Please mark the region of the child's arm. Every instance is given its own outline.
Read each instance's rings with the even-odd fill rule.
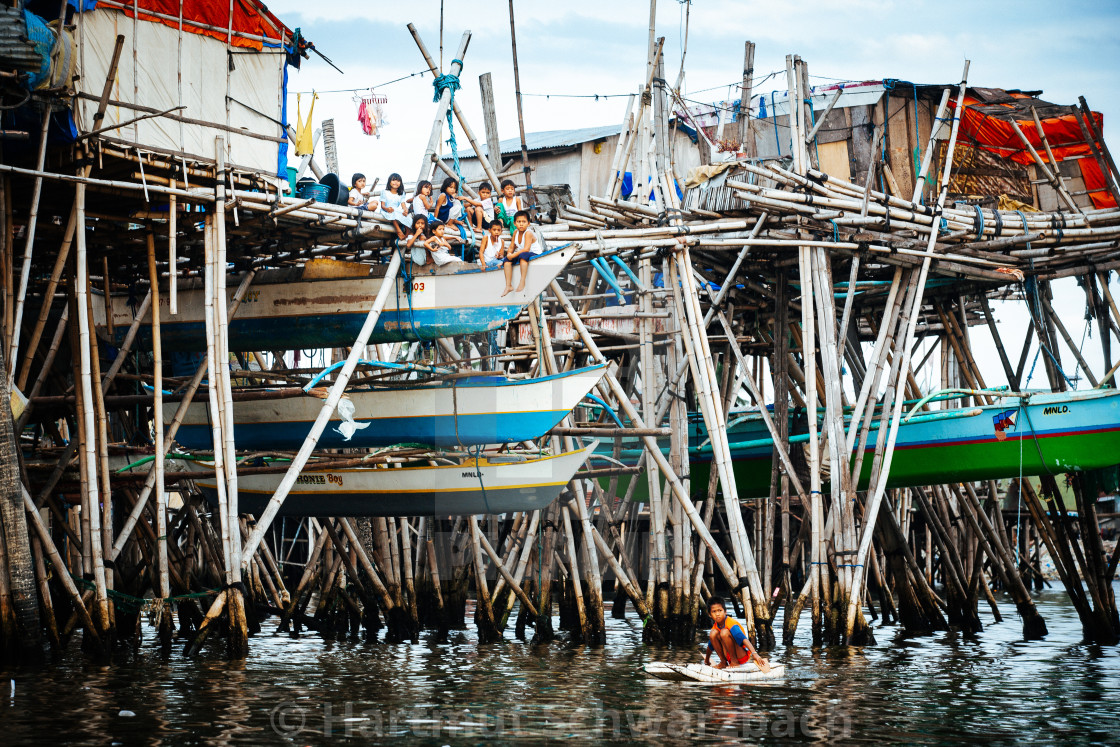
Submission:
[[[731,630],[734,640],[747,651],[749,657],[748,661],[755,660],[758,665],[761,672],[768,672],[770,669],[769,663],[759,655],[753,646],[740,625],[736,624]]]

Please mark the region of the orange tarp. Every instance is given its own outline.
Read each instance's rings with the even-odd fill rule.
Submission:
[[[989,104],[972,97],[966,97],[964,111],[960,125],[961,135],[981,148],[1024,165],[1031,165],[1035,161],[1016,133],[1011,123],[1012,118],[1045,163],[1049,160],[1032,117],[1026,111],[1026,116],[1012,104]],[[1077,161],[1090,198],[1095,208],[1099,209],[1116,207],[1116,201],[1106,186],[1106,181],[1089,145],[1085,140],[1076,117],[1072,114],[1039,118],[1055,159],[1060,162],[1075,156],[1085,156]],[[1093,111],[1092,116],[1097,133],[1102,131],[1103,116]],[[978,109],[997,109],[1002,107],[1007,110],[1005,115],[983,111]],[[1030,96],[1020,93],[1008,92],[1013,98],[1031,100]]]
[[[223,41],[227,40],[231,14],[229,0],[145,0],[135,0],[139,18],[177,28],[181,5],[184,31],[209,36]],[[245,34],[272,39],[279,39],[290,36],[291,32],[262,5],[251,0],[232,0],[232,28],[234,32],[230,41],[232,46],[260,50],[263,45],[261,40],[238,35]],[[133,16],[132,2],[121,0],[127,7],[121,10],[128,16]],[[205,28],[195,23],[214,27]]]

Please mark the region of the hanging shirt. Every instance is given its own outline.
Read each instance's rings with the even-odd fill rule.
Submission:
[[[297,118],[295,150],[297,156],[310,155],[314,152],[314,138],[312,127],[313,108],[318,96],[313,93],[306,120],[303,119],[300,112],[300,102],[301,96],[297,93]]]

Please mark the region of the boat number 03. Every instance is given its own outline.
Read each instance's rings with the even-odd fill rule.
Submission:
[[[1061,406],[1053,406],[1047,407],[1043,409],[1043,415],[1064,414],[1068,413],[1070,411],[1068,406],[1063,405]]]
[[[414,281],[412,285],[412,291],[423,291],[425,288],[425,283],[421,281]]]

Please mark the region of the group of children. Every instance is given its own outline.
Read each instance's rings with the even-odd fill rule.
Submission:
[[[492,184],[483,181],[478,188],[478,199],[458,194],[459,180],[450,176],[442,182],[438,196],[433,200],[433,184],[427,180],[419,182],[412,197],[406,197],[402,177],[395,172],[389,176],[385,188],[376,197],[366,194],[366,176],[354,173],[348,200],[348,205],[372,211],[393,224],[399,240],[411,253],[412,262],[421,265],[435,264],[439,266],[462,261],[451,254],[451,244],[444,235],[449,227],[464,233],[462,226],[469,226],[482,235],[478,263],[484,267],[502,262],[506,283],[503,295],[524,289],[530,259],[543,249],[529,228],[529,214],[511,179],[501,182],[502,195],[494,200]],[[516,289],[511,285],[514,264],[521,265],[520,282]]]

